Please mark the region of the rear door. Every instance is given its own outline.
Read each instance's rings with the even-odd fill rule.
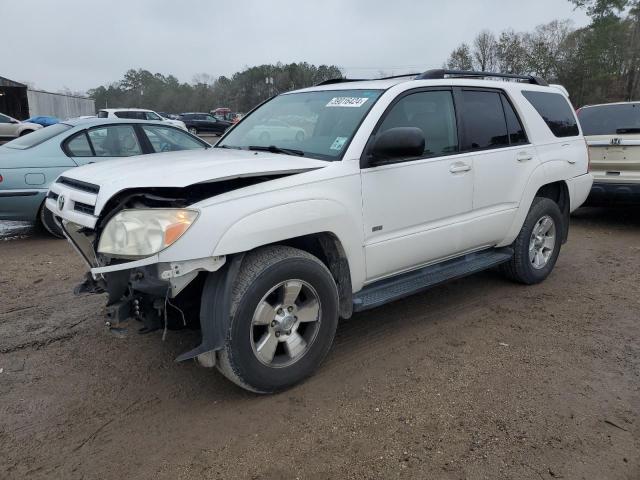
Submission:
[[[458,88],[456,92],[456,104],[463,123],[462,150],[473,153],[474,176],[473,215],[476,226],[473,239],[476,247],[493,245],[503,240],[511,225],[515,215],[527,181],[539,162],[536,150],[529,142],[521,121],[512,104],[503,91],[494,89],[472,88]]]

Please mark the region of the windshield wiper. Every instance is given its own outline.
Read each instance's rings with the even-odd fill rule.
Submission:
[[[640,128],[636,127],[630,127],[628,128],[620,128],[616,129],[616,133],[619,134],[635,134],[640,133]]]
[[[278,147],[274,145],[268,146],[249,146],[248,149],[254,151],[265,151],[273,153],[278,153],[294,155],[300,156],[304,156],[306,154],[300,150],[284,148]]]

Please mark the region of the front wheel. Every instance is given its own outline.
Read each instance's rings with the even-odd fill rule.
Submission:
[[[250,253],[245,257],[233,291],[230,325],[224,348],[218,352],[217,366],[220,372],[232,381],[245,389],[259,393],[270,393],[286,389],[305,379],[319,366],[331,347],[338,322],[338,297],[336,285],[330,272],[320,260],[307,252],[289,247],[275,246],[260,249]]]
[[[520,232],[513,245],[514,255],[511,260],[500,267],[501,271],[510,279],[525,284],[534,284],[543,281],[550,274],[554,267],[560,251],[562,240],[562,214],[557,204],[550,199],[537,196],[534,200]]]
[[[65,238],[61,227],[55,219],[53,214],[43,203],[40,208],[39,215],[38,215],[40,226],[53,237],[60,239]]]

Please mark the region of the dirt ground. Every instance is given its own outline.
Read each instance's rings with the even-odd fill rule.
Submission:
[[[304,384],[276,396],[256,396],[240,390],[217,373],[191,363],[177,364],[172,359],[198,341],[196,332],[170,332],[164,343],[159,332],[116,338],[104,328],[102,296],[74,297],[71,291],[85,270],[67,242],[45,238],[22,226],[4,231],[0,246],[0,478],[166,479],[241,478],[259,479],[402,478],[443,479],[640,479],[640,210],[583,209],[573,217],[570,238],[551,277],[541,285],[526,287],[509,283],[493,272],[482,273],[357,316],[339,325],[336,343],[320,370]]]

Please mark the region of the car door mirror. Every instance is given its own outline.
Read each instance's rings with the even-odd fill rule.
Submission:
[[[425,150],[425,138],[421,129],[414,127],[395,127],[387,130],[376,136],[370,152],[369,166],[381,164],[396,159],[421,156]]]

